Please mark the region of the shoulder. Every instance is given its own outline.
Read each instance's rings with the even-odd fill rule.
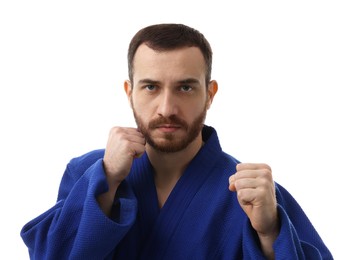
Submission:
[[[231,155],[227,153],[222,151],[218,157],[217,158],[215,166],[217,169],[222,171],[227,172],[229,171],[230,175],[236,172],[236,166],[241,162]]]
[[[215,128],[210,126],[204,125],[202,132],[203,140],[205,143],[204,148],[201,154],[203,161],[210,161],[215,162],[216,169],[224,171],[233,174],[236,170],[236,165],[241,162],[233,156],[223,151]]]
[[[77,171],[77,170],[85,172],[83,171],[85,171],[93,164],[98,160],[103,158],[105,150],[103,149],[96,149],[79,156],[71,159],[68,164],[67,167],[68,168],[72,171]]]

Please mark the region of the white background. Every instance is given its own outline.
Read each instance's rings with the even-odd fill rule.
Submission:
[[[123,90],[123,82],[127,77],[127,65],[126,54],[129,41],[137,30],[150,24],[162,22],[185,23],[202,31],[212,45],[214,53],[213,76],[219,83],[219,90],[207,118],[207,124],[216,127],[224,150],[244,162],[264,162],[271,165],[275,180],[287,188],[299,202],[334,255],[336,259],[345,259],[349,256],[350,214],[350,179],[351,131],[350,123],[351,51],[351,9],[348,1],[226,1],[138,1],[24,1],[9,0],[0,2],[0,113],[1,225],[1,259],[28,259],[27,249],[19,236],[20,230],[25,223],[54,205],[60,180],[67,162],[74,157],[96,148],[104,148],[110,127],[115,125],[134,126],[134,121]]]

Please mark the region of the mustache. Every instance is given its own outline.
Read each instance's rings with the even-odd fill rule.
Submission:
[[[152,129],[155,128],[156,128],[160,125],[165,124],[170,124],[179,125],[187,129],[188,127],[187,123],[186,122],[175,115],[172,115],[172,116],[165,118],[167,117],[160,117],[156,119],[149,122],[148,127]]]

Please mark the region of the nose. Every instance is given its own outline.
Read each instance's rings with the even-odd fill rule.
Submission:
[[[159,101],[158,108],[157,112],[159,116],[168,117],[177,114],[177,98],[173,95],[172,95],[171,91],[167,90],[165,90],[159,97]]]

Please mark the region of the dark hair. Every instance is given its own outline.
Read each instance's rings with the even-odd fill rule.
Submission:
[[[186,47],[198,47],[201,51],[204,57],[207,68],[206,75],[206,84],[208,84],[211,78],[212,62],[212,50],[209,43],[202,33],[186,25],[180,24],[164,23],[166,24],[159,24],[151,25],[140,30],[136,33],[129,44],[128,55],[128,72],[130,81],[133,83],[133,77],[134,69],[133,62],[136,51],[141,44],[146,44],[150,48],[158,51],[171,50]]]

